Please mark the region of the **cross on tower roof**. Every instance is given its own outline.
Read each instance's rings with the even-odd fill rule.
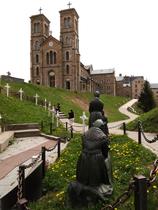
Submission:
[[[42,8],[40,7],[39,11],[41,15]]]
[[[70,9],[70,6],[73,4],[69,2],[67,5],[69,6]]]

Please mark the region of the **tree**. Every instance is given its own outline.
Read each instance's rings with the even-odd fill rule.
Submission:
[[[147,81],[145,81],[143,89],[139,97],[138,102],[138,107],[140,107],[144,112],[148,112],[149,111],[155,107],[156,107],[156,104],[154,98],[153,93],[150,87],[150,83]]]

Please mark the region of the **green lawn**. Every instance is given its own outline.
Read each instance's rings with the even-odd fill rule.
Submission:
[[[61,110],[67,115],[70,109],[73,109],[75,113],[75,121],[82,123],[80,117],[85,110],[87,117],[89,116],[88,108],[90,100],[94,97],[92,93],[81,93],[71,92],[66,90],[54,88],[44,87],[45,86],[34,85],[26,83],[9,83],[11,91],[18,93],[19,89],[22,88],[24,92],[24,96],[35,96],[36,92],[39,96],[39,100],[44,100],[45,98],[50,101],[52,105],[56,105],[57,103],[61,103]],[[37,114],[34,112],[38,112],[38,115],[42,114],[42,107],[35,107],[35,103],[24,101],[21,102],[17,96],[16,100],[15,97],[11,97],[7,98],[4,88],[3,94],[0,94],[0,113],[2,114],[6,121],[15,122],[19,122],[24,121],[28,122],[31,118],[36,121],[36,117],[32,117]],[[118,109],[121,105],[127,101],[127,99],[123,97],[116,97],[104,95],[101,95],[101,99],[105,105],[105,112],[108,116],[109,122],[121,120],[127,118],[127,117],[119,112]],[[7,82],[2,81],[2,87],[4,87]],[[5,104],[3,106],[2,102]],[[43,118],[39,116],[38,118]]]
[[[128,189],[129,183],[132,179],[133,175],[137,174],[136,175],[140,174],[145,175],[148,179],[150,171],[152,168],[152,164],[156,157],[155,155],[141,145],[137,144],[126,136],[111,136],[111,151],[113,174],[113,178],[114,192],[112,196],[108,199],[107,204],[111,204],[124,192]],[[62,154],[60,159],[55,163],[51,165],[46,174],[43,185],[44,189],[49,192],[38,201],[30,204],[32,210],[72,210],[67,204],[67,195],[66,193],[68,184],[75,179],[76,162],[81,151],[81,139],[80,135],[75,135],[75,137],[69,144]],[[158,202],[157,196],[158,190],[158,179],[153,184],[148,190],[148,204],[151,210],[157,210]],[[123,210],[134,210],[134,204],[133,193],[128,201],[122,204],[116,209]],[[99,210],[104,205],[101,203],[93,207],[87,208],[90,210]]]
[[[140,117],[133,121],[128,124],[127,125],[127,129],[130,130],[137,130],[138,120],[140,120],[141,121],[143,126],[143,130],[147,132],[151,132],[158,133],[158,108],[155,108],[150,111],[141,115],[140,116]]]

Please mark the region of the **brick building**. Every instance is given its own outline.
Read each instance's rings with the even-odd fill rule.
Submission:
[[[53,87],[68,89],[74,91],[88,91],[93,92],[98,89],[105,93],[115,95],[115,89],[114,70],[106,72],[107,71],[102,72],[94,71],[92,65],[85,65],[80,61],[79,42],[79,35],[78,31],[79,27],[78,22],[79,16],[74,8],[68,8],[70,9],[60,10],[60,40],[55,39],[50,32],[50,22],[44,14],[40,14],[34,15],[30,17],[31,21],[31,41],[30,43],[31,47],[30,58],[31,62],[30,69],[30,78],[32,83],[46,86]]]
[[[103,70],[99,70],[91,71],[91,78],[98,83],[99,83],[99,88],[101,92],[101,93],[105,93],[109,95],[115,96],[116,95],[115,92],[116,88],[115,85],[116,87],[115,71],[114,69],[101,69]]]
[[[152,83],[151,82],[150,87],[153,93],[154,97],[155,100],[157,105],[158,105],[158,83]]]
[[[139,96],[143,88],[144,84],[144,80],[143,76],[122,76],[120,73],[119,77],[116,77],[116,95],[119,96],[123,96],[133,98],[139,98]]]

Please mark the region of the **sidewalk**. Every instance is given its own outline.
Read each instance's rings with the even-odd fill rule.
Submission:
[[[2,197],[15,187],[18,183],[17,182],[18,173],[19,165],[24,164],[22,163],[28,164],[32,162],[32,158],[33,156],[37,156],[41,151],[42,146],[44,146],[47,148],[51,148],[55,146],[57,142],[53,140],[49,140],[44,137],[38,136],[36,137],[32,137],[20,138],[16,139],[14,143],[8,147],[7,148],[6,150],[1,153],[0,154],[0,198]],[[49,152],[46,152],[46,160],[49,162],[53,162],[56,160],[57,156],[57,146],[53,151]],[[62,150],[66,147],[66,143],[61,143],[61,150]],[[32,170],[31,168],[29,171]]]
[[[137,100],[138,99],[132,99],[132,100],[128,102],[119,108],[119,111],[124,114],[128,116],[129,118],[129,119],[116,122],[113,122],[108,124],[110,134],[123,135],[123,130],[120,129],[120,128],[123,123],[123,122],[127,123],[131,121],[132,121],[138,117],[138,115],[132,113],[127,110],[127,108],[132,106]],[[146,142],[142,135],[142,145],[147,148],[151,150],[151,151],[157,155],[158,155],[158,141],[154,143],[150,143]],[[137,142],[138,142],[138,132],[130,131],[126,131],[126,132],[128,136],[129,137]],[[152,139],[158,134],[152,133],[145,133],[145,135],[148,139]]]

